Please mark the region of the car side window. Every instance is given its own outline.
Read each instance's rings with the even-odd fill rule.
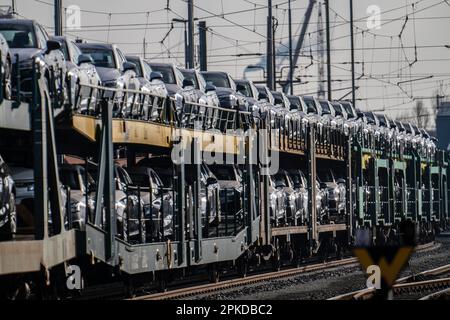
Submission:
[[[159,178],[155,173],[155,171],[154,173],[152,170],[151,175],[152,182],[157,189],[163,188],[162,187],[163,185],[161,180]]]
[[[117,53],[119,65],[120,70],[123,70],[123,64],[126,60],[125,57],[122,52],[118,49],[116,49],[117,51]]]
[[[148,63],[144,61],[143,66],[144,64],[144,71],[145,75],[143,76],[145,77],[149,80],[151,72],[152,72],[152,70]]]
[[[81,51],[73,42],[69,41],[68,43],[69,51],[70,54],[74,63],[78,65],[78,60],[79,56],[83,53]]]
[[[178,85],[182,85],[184,80],[184,77],[180,70],[177,68],[175,68],[175,73],[177,80],[177,82],[180,84]]]
[[[39,48],[45,48],[46,46],[47,37],[46,34],[41,28],[38,24],[35,24],[34,26],[36,34],[37,41]]]

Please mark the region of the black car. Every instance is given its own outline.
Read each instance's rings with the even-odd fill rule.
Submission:
[[[207,165],[203,163],[200,166],[200,198],[199,209],[201,213],[203,224],[204,227],[206,224],[206,217],[208,217],[208,224],[212,224],[220,222],[221,209],[219,196],[220,194],[220,187],[216,178]],[[144,158],[137,163],[137,166],[150,168],[157,172],[165,188],[174,190],[174,177],[172,161],[170,157],[166,156],[158,156],[156,157]],[[187,166],[185,174],[185,181],[187,185],[187,188],[193,188],[194,182],[197,181],[192,166]],[[186,190],[186,201],[188,206],[193,206],[193,199],[189,199],[189,192]],[[209,206],[209,212],[207,209]]]
[[[287,97],[290,103],[290,110],[296,110],[299,112],[303,112],[301,113],[306,114],[306,105],[303,100],[300,96],[290,95],[285,96]]]
[[[3,93],[3,97],[7,99],[11,99],[12,95],[12,54],[9,48],[9,45],[1,33],[0,36],[0,42],[1,66],[2,77]]]
[[[242,195],[243,191],[242,182],[242,173],[238,166],[229,164],[215,164],[211,165],[207,165],[217,179],[218,183],[220,187],[220,201],[222,210],[226,219],[233,219],[235,215],[241,213],[242,209]]]
[[[162,75],[162,79],[167,89],[169,96],[175,98],[178,102],[177,109],[180,109],[182,107],[180,103],[187,102],[198,102],[197,94],[194,87],[195,85],[192,79],[186,79],[178,68],[174,64],[170,63],[164,63],[148,62],[149,65],[155,73],[159,73]],[[177,97],[178,94],[180,98]]]
[[[0,155],[0,240],[10,240],[17,230],[17,220],[15,202],[15,186],[9,169]]]
[[[238,110],[243,111],[249,111],[249,104],[245,96],[237,91],[237,86],[235,82],[229,74],[225,72],[211,71],[206,71],[201,73],[202,74],[206,82],[215,86],[216,87],[216,91],[220,101],[220,106],[223,108]]]
[[[270,90],[267,86],[263,85],[255,85],[255,86],[258,91],[258,100],[267,102],[273,105],[275,104],[275,100]]]
[[[235,82],[237,87],[237,91],[246,97],[251,111],[254,118],[264,118],[266,114],[272,106],[272,105],[269,101],[264,99],[260,99],[260,93],[258,89],[252,81],[244,79],[235,80]]]
[[[153,169],[146,167],[134,167],[126,169],[134,185],[140,187],[139,192],[139,197],[143,200],[145,225],[147,237],[152,241],[160,241],[171,238],[173,235],[173,225],[174,203],[173,194],[170,189],[166,189],[160,177]]]
[[[198,70],[192,69],[184,69],[180,68],[179,70],[182,74],[184,78],[184,84],[193,87],[196,94],[199,102],[203,104],[209,104],[207,105],[213,104],[218,106],[218,98],[215,93],[216,87],[207,84],[202,74]],[[204,94],[212,93],[212,98],[215,101],[210,101],[210,99]],[[188,82],[191,81],[191,83]]]
[[[347,120],[354,119],[358,118],[357,117],[357,115],[352,103],[348,101],[337,101],[340,103],[344,110],[346,114]]]
[[[80,85],[99,86],[101,81],[95,67],[92,63],[92,59],[89,55],[83,54],[74,42],[70,41],[67,37],[60,36],[51,37],[51,39],[60,42],[61,50],[64,56],[67,74],[66,78],[67,84],[66,92],[68,93],[66,98],[71,100],[65,101],[71,105],[75,105],[75,98]],[[91,97],[86,97],[85,101],[79,101],[82,108],[86,108],[83,104],[89,99],[86,98],[95,98],[95,91]],[[90,88],[84,88],[83,91],[90,92]],[[86,93],[82,92],[80,96],[85,97]]]
[[[83,53],[91,56],[92,62],[95,66],[100,77],[102,86],[120,89],[139,89],[139,84],[136,85],[136,81],[133,81],[136,77],[135,71],[136,65],[126,60],[125,56],[117,46],[113,44],[87,43],[77,43],[77,45]]]
[[[46,78],[51,92],[57,92],[59,98],[63,100],[64,92],[61,83],[65,83],[65,64],[63,55],[60,50],[60,45],[58,41],[50,40],[48,34],[42,26],[33,20],[13,19],[0,19],[0,32],[7,42],[13,57],[13,74],[17,74],[17,69],[20,70],[20,93],[26,97],[31,97],[32,87],[32,69],[34,58],[40,58],[44,63],[44,70],[40,70]],[[17,79],[13,75],[13,92],[17,90]],[[55,73],[54,82],[51,82],[50,70],[51,66]]]

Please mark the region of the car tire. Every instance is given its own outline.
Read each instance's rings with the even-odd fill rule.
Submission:
[[[13,193],[11,193],[10,198],[10,200],[8,204],[8,220],[6,224],[1,228],[0,229],[0,241],[7,241],[12,240],[14,235],[17,231],[17,217],[15,207],[15,197]]]

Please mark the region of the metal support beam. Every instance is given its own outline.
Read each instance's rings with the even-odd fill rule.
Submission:
[[[350,2],[350,29],[351,49],[351,63],[352,83],[352,103],[354,107],[355,109],[356,107],[356,102],[355,73],[355,67],[354,46],[354,28],[353,7],[353,0],[349,0]]]
[[[198,263],[202,258],[202,235],[203,231],[202,224],[201,199],[200,200],[201,182],[201,176],[200,178],[201,170],[201,157],[200,144],[198,138],[193,138],[191,148],[192,161],[191,161],[193,168],[192,172],[194,173],[194,191],[193,189],[194,197],[194,202],[193,200],[194,208],[194,216],[196,235],[195,260]],[[205,216],[205,228],[209,223],[208,218]]]
[[[47,131],[47,143],[48,159],[47,168],[48,172],[49,196],[52,220],[52,231],[53,235],[61,233],[64,229],[64,220],[62,208],[67,207],[67,203],[62,204],[61,191],[62,190],[59,177],[57,152],[56,147],[54,123],[53,107],[48,107],[46,113],[47,117],[46,121]],[[70,211],[65,214],[70,215]],[[70,201],[70,197],[66,201]],[[68,198],[71,195],[67,195]]]
[[[275,86],[274,62],[273,39],[273,23],[272,4],[272,0],[268,0],[268,6],[267,29],[267,41],[266,48],[267,52],[266,57],[266,62],[267,82],[267,86],[270,90],[274,90]]]
[[[327,52],[327,84],[328,100],[332,102],[332,97],[331,78],[331,55],[330,50],[331,52],[330,37],[330,27],[329,6],[329,0],[325,0],[326,21],[326,32]]]
[[[38,85],[38,80],[40,76],[37,71],[35,62],[33,62],[32,85],[32,95],[33,125],[33,142],[34,148],[33,152],[34,158],[34,208],[35,230],[35,236],[38,241],[48,237],[48,192],[47,169],[47,150],[46,127],[46,112],[45,103],[50,103],[49,99],[44,97],[43,94]]]
[[[62,36],[62,0],[54,0],[54,22],[55,32],[55,36]]]
[[[189,46],[188,63],[189,61],[188,68],[192,70],[195,66],[194,61],[194,5],[193,0],[188,0],[188,38]]]
[[[353,183],[352,164],[353,160],[352,153],[353,153],[352,146],[352,139],[350,135],[348,138],[346,149],[347,147],[347,162],[346,160],[347,169],[346,167],[347,173],[346,183],[347,191],[347,209],[348,233],[348,237],[350,241],[353,233],[354,223],[354,208],[353,204],[355,200],[353,197]]]
[[[178,265],[182,265],[186,256],[186,235],[185,231],[186,221],[186,198],[185,171],[185,166],[184,162],[182,162],[175,166],[175,174],[174,185],[176,188],[176,194],[177,204],[176,211],[178,223],[178,236],[179,246],[177,252],[182,253],[178,255]],[[180,158],[184,160],[184,155]]]
[[[293,62],[292,41],[292,15],[291,4],[291,0],[289,0],[288,3],[288,19],[289,29],[288,27],[289,33],[289,84],[290,94],[293,95]]]
[[[200,50],[199,55],[200,53],[200,71],[207,71],[207,38],[206,34],[207,30],[206,23],[205,21],[200,21],[199,24],[199,41],[200,45],[199,46]]]
[[[95,218],[95,225],[99,226],[103,226],[103,206],[106,219],[104,228],[106,233],[105,242],[105,253],[106,259],[113,259],[115,256],[115,237],[117,233],[116,226],[117,220],[115,206],[115,187],[113,155],[112,130],[112,104],[105,99],[100,102],[101,108],[101,113],[102,125],[99,142],[99,156],[97,184]]]
[[[318,218],[316,208],[316,163],[315,140],[315,127],[311,126],[308,130],[308,139],[307,143],[308,157],[308,176],[309,198],[310,200],[308,204],[309,208],[310,215],[309,224],[309,228],[310,252],[312,252],[318,240],[317,224]]]

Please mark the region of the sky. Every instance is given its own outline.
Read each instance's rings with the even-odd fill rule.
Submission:
[[[355,62],[357,107],[363,110],[373,110],[414,121],[413,105],[421,99],[429,114],[437,95],[450,95],[450,49],[445,46],[450,46],[450,0],[354,0],[355,38]],[[174,18],[187,19],[187,3],[183,0],[62,0],[64,9],[74,5],[80,8],[80,29],[71,28],[77,20],[70,9],[64,10],[63,23],[65,34],[71,38],[79,38],[91,42],[115,42],[125,53],[143,55],[145,38],[145,58],[154,61],[174,62],[180,66],[184,66],[184,23],[172,22]],[[265,64],[266,40],[267,0],[194,0],[194,17],[207,23],[208,69],[228,71],[234,78],[243,78],[245,74],[251,80],[262,80],[263,72],[259,70],[245,73],[247,65]],[[331,74],[333,99],[350,98],[351,75],[350,68],[350,49],[349,0],[329,0],[330,6]],[[308,25],[295,75],[298,80],[294,90],[294,94],[316,94],[319,86],[318,67],[320,61],[318,31],[319,7],[323,15],[323,29],[325,25],[325,12],[323,2],[317,0]],[[273,12],[278,23],[275,38],[279,55],[277,61],[278,77],[286,78],[288,61],[285,56],[289,38],[288,27],[287,0],[273,0]],[[46,27],[49,33],[53,33],[53,0],[16,0],[16,10],[20,16],[36,20]],[[310,0],[291,0],[294,48]],[[0,5],[10,5],[12,0],[0,0]],[[197,30],[195,40],[198,46]],[[434,119],[428,126],[433,127]],[[326,64],[326,52],[323,60]]]

